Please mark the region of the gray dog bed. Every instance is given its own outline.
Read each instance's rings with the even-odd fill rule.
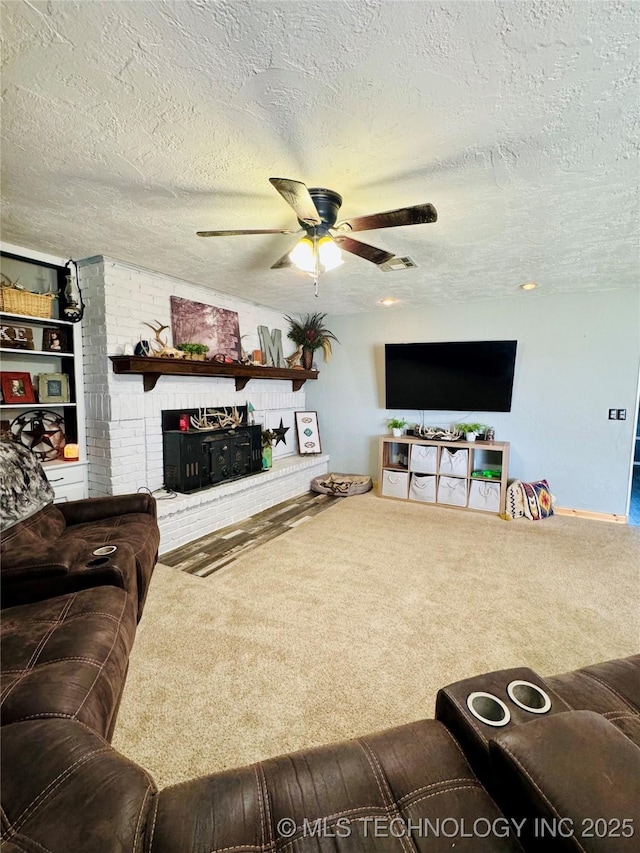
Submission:
[[[363,475],[335,473],[329,473],[315,478],[311,481],[311,490],[315,492],[335,495],[336,496],[350,496],[358,494],[362,494],[372,489],[372,477]]]

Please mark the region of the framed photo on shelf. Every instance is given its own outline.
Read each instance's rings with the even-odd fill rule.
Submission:
[[[295,412],[295,420],[299,451],[300,454],[317,454],[322,453],[317,416],[317,412]]]
[[[67,374],[57,373],[41,374],[38,377],[38,394],[40,403],[65,403],[69,402],[69,382]]]
[[[2,371],[0,374],[0,381],[4,403],[9,405],[35,403],[35,396],[30,374],[23,372],[16,372]]]
[[[69,352],[67,333],[66,329],[55,327],[43,327],[42,350],[48,352],[60,352],[65,353]]]

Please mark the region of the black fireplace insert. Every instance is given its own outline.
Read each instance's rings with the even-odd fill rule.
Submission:
[[[246,424],[246,407],[230,408],[208,408],[208,422],[216,422],[216,414],[221,414],[223,423],[231,417],[238,421],[237,425],[205,429],[193,428],[191,418],[202,418],[203,409],[169,410],[162,412],[164,475],[165,488],[188,494],[200,489],[231,481],[260,472],[262,468],[261,426]],[[183,429],[188,423],[189,429]]]

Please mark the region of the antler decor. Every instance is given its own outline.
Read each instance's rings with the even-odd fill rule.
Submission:
[[[161,324],[159,321],[154,321],[155,325],[144,322],[155,334],[155,339],[149,343],[155,357],[184,358],[185,353],[173,347],[169,346],[167,340],[161,338],[161,332],[170,328],[170,326]]]
[[[414,433],[420,437],[429,439],[453,441],[459,440],[463,435],[463,433],[454,427],[449,429],[416,425],[414,428]]]
[[[191,416],[190,421],[193,427],[198,430],[207,430],[225,428],[234,428],[242,425],[242,415],[234,405],[230,414],[226,410],[223,412],[218,412],[207,408],[198,410],[198,417]]]

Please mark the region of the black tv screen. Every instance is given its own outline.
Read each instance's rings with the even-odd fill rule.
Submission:
[[[517,340],[501,341],[476,341],[433,343],[401,343],[385,344],[385,384],[387,409],[507,412],[511,410],[511,405]]]

